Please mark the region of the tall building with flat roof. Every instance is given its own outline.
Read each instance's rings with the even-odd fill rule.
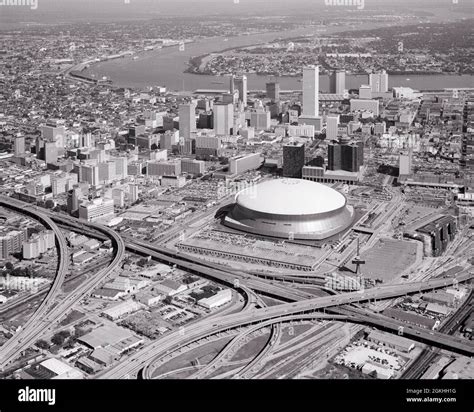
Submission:
[[[0,227],[0,259],[6,259],[12,254],[20,251],[22,247],[22,243],[27,240],[27,229],[25,228],[16,230],[2,229]]]
[[[339,122],[339,115],[332,115],[326,117],[326,139],[329,140],[333,140],[337,139]]]
[[[222,148],[222,141],[221,137],[215,136],[197,136],[196,139],[195,154],[201,156],[219,156],[221,152]]]
[[[129,184],[129,200],[131,203],[135,203],[138,200],[139,196],[139,186],[136,184]]]
[[[247,97],[248,89],[247,82],[247,78],[246,74],[241,76],[236,76],[234,80],[234,84],[237,89],[239,92],[239,101],[241,101],[245,107],[246,105],[247,107]]]
[[[302,178],[302,170],[304,166],[305,162],[305,145],[302,143],[296,143],[292,144],[287,144],[283,146],[283,177]]]
[[[344,94],[345,86],[345,80],[346,74],[344,69],[338,69],[334,71],[333,71],[330,76],[330,85],[329,92],[332,94]]]
[[[388,75],[386,71],[382,70],[381,72],[375,73],[370,73],[369,76],[369,84],[372,88],[372,92],[387,92],[388,90]]]
[[[188,103],[179,106],[179,136],[186,138],[191,138],[192,134],[196,132],[196,117],[195,110],[196,112],[196,107],[194,103]]]
[[[268,130],[270,126],[271,120],[270,112],[263,109],[259,109],[252,111],[250,114],[250,126],[255,128],[256,131],[267,130]]]
[[[333,171],[342,170],[350,172],[359,172],[360,168],[364,164],[363,142],[347,142],[341,139],[339,142],[333,141],[328,146],[328,169]]]
[[[48,164],[52,164],[57,162],[58,158],[58,148],[55,142],[53,142],[45,141],[43,147],[40,151],[40,159],[45,161]]]
[[[319,117],[319,66],[315,66],[308,66],[303,68],[303,108],[302,117]]]
[[[75,214],[78,211],[79,207],[80,200],[79,200],[82,194],[82,190],[78,187],[76,187],[74,188],[68,192],[67,197],[67,212],[71,215]]]
[[[280,100],[280,84],[277,82],[269,82],[267,83],[266,84],[266,95],[268,99],[270,99],[275,102]]]
[[[79,167],[79,181],[82,182],[86,182],[90,184],[91,186],[95,186],[99,185],[99,167],[95,165],[91,165],[81,164]]]
[[[15,156],[19,156],[24,154],[25,152],[25,137],[23,136],[19,136],[15,138],[14,145],[14,150]]]
[[[213,117],[214,128],[216,135],[228,135],[232,134],[233,130],[234,116],[234,105],[231,103],[216,103],[213,110],[214,112],[214,119]]]

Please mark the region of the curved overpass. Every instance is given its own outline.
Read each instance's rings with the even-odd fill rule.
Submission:
[[[162,345],[161,349],[157,355],[149,359],[143,370],[142,375],[144,379],[153,379],[153,375],[155,368],[154,364],[170,353],[197,340],[225,331],[232,328],[223,326],[209,333],[196,333],[195,336],[190,336],[184,341],[178,342],[174,337],[175,333],[162,339]],[[301,315],[288,316],[277,319],[271,319],[257,324],[253,326],[248,330],[244,331],[242,335],[249,333],[267,326],[271,326],[276,323],[281,323],[299,320],[305,320],[317,318],[332,320],[347,320],[347,316],[318,313]],[[167,342],[163,342],[166,338]],[[200,374],[201,371],[197,372]]]
[[[34,313],[22,327],[21,331],[17,333],[0,348],[0,368],[8,363],[31,343],[31,337],[34,337],[35,326],[40,318],[47,312],[56,297],[60,291],[68,269],[68,249],[66,240],[63,234],[56,224],[46,215],[37,211],[27,207],[22,203],[17,203],[14,199],[0,195],[0,205],[20,213],[29,215],[38,220],[45,226],[54,231],[58,256],[58,265],[56,275],[50,288],[42,302]]]
[[[260,309],[256,309],[236,314],[226,316],[218,320],[209,321],[205,320],[194,325],[188,329],[186,342],[191,342],[209,335],[242,326],[270,321],[271,323],[280,322],[286,319],[301,316],[305,319],[319,317],[323,314],[315,311],[321,309],[361,301],[366,301],[374,297],[386,299],[433,288],[444,287],[453,283],[453,279],[443,279],[407,285],[397,285],[397,288],[391,287],[382,287],[371,289],[363,293],[356,292],[321,298],[312,299]],[[157,357],[181,344],[182,336],[178,333],[173,333],[134,355],[131,360],[116,366],[101,377],[106,378],[116,378],[128,373],[140,364],[150,364]],[[416,340],[421,340],[434,346],[442,346],[456,352],[470,355],[474,354],[474,349],[470,343],[439,333],[416,327],[405,327],[404,335]],[[394,320],[380,317],[373,317],[369,315],[352,314],[342,316],[354,323],[362,323],[393,331],[398,334],[399,323]],[[471,278],[472,274],[467,274],[456,279],[460,282]]]
[[[45,307],[40,316],[35,317],[34,322],[30,319],[18,336],[16,340],[16,345],[12,344],[7,347],[3,346],[1,349],[2,356],[0,365],[2,368],[16,357],[22,349],[28,347],[38,339],[58,321],[76,304],[83,298],[88,295],[92,290],[118,267],[125,253],[125,244],[119,235],[115,232],[106,227],[96,224],[89,225],[111,239],[114,249],[114,257],[111,263],[107,267],[100,270],[92,277],[83,283],[50,310],[48,310],[53,300],[51,296],[55,296],[59,290],[63,279],[58,280],[52,288],[54,295],[51,295],[51,289],[44,302],[46,302]],[[10,206],[15,207],[32,214],[41,215],[43,219],[50,221],[53,226],[57,228],[53,221],[57,221],[57,215],[47,211],[43,212],[39,212],[40,208],[18,200],[17,199],[1,197],[4,202],[8,202]],[[67,255],[64,261],[67,268]],[[66,243],[64,237],[62,237],[65,247]]]
[[[186,343],[179,342],[179,333],[174,333],[161,340],[162,346],[156,349],[158,354],[153,358],[149,358],[143,371],[143,379],[152,379],[155,362],[168,353],[180,347],[214,334],[242,326],[258,324],[260,328],[271,324],[295,320],[302,320],[318,318],[347,321],[371,326],[398,334],[400,324],[396,320],[380,315],[375,316],[366,314],[360,309],[349,308],[332,315],[319,312],[312,312],[300,314],[296,313],[289,315],[290,309],[282,309],[282,314],[268,317],[255,315],[251,316],[243,313],[227,316],[218,323],[208,324],[204,321],[200,324],[196,324],[192,331],[188,330]],[[468,356],[472,356],[474,349],[468,340],[456,338],[437,332],[414,326],[405,325],[403,331],[404,336],[417,341],[450,350]],[[298,304],[283,304],[273,308],[292,307]],[[259,309],[258,312],[264,312],[266,309]]]

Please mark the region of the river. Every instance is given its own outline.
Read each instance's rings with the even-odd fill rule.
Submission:
[[[321,29],[307,27],[281,32],[237,36],[227,39],[220,37],[201,39],[193,43],[186,44],[185,50],[181,51],[175,46],[140,53],[135,61],[130,57],[121,58],[97,63],[88,68],[86,73],[97,77],[108,76],[116,86],[145,89],[150,86],[165,86],[170,90],[180,90],[193,91],[197,89],[225,89],[229,86],[227,78],[207,75],[184,73],[190,58],[215,52],[230,48],[240,47],[267,42],[282,38],[288,38],[319,33],[325,35],[341,31],[356,30],[360,27],[348,27],[334,26]],[[393,75],[389,76],[389,86],[406,86],[421,90],[439,89],[446,87],[473,87],[474,76],[470,75]],[[263,90],[270,76],[260,76],[253,74],[248,74],[248,86],[250,90]],[[279,77],[279,81],[282,90],[301,90],[301,84],[296,77]],[[367,75],[348,75],[346,81],[346,88],[357,88],[362,84],[367,84]],[[329,86],[328,76],[322,75],[320,79],[320,91],[327,91]],[[364,25],[364,29],[380,27],[380,24],[375,23],[369,27]]]

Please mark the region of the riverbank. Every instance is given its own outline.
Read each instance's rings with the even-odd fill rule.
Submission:
[[[87,74],[93,74],[98,78],[105,76],[112,79],[114,86],[121,87],[136,88],[142,90],[155,86],[166,86],[168,90],[181,91],[193,91],[197,89],[213,89],[216,83],[222,83],[222,76],[195,73],[189,64],[193,58],[195,65],[214,53],[219,53],[226,50],[268,43],[273,41],[312,35],[319,33],[326,35],[334,33],[349,32],[362,29],[362,27],[335,26],[329,26],[322,33],[321,26],[309,26],[280,32],[271,32],[254,35],[242,35],[229,38],[217,37],[200,39],[191,44],[187,45],[185,51],[180,51],[178,47],[170,47],[142,53],[138,60],[124,59],[106,62],[93,63],[87,70]],[[405,86],[420,90],[430,90],[445,87],[471,87],[474,77],[465,75],[423,74],[401,73],[390,77],[389,86]],[[248,74],[248,88],[258,90],[265,89],[265,83],[277,79],[268,75],[259,76],[255,74]],[[301,89],[298,76],[280,76],[278,80],[282,89],[291,90]],[[367,74],[361,75],[349,74],[347,78],[347,88],[357,88],[362,84],[367,84]],[[321,79],[321,91],[328,90],[329,86],[327,78],[323,75]],[[374,23],[363,29],[385,27],[396,24]],[[407,24],[414,23],[408,20]]]

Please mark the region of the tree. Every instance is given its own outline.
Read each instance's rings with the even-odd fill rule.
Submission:
[[[70,336],[70,332],[66,330],[65,331],[61,331],[55,334],[51,340],[53,344],[57,345],[58,346],[62,346],[65,342]]]
[[[47,349],[51,346],[45,340],[41,339],[36,342],[36,346],[41,349]]]

